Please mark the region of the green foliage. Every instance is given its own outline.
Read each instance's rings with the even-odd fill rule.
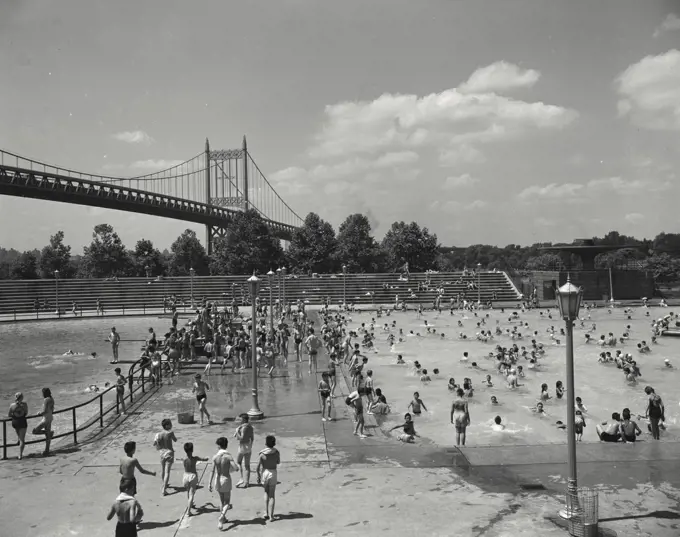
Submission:
[[[39,279],[39,275],[37,271],[38,260],[37,255],[33,252],[28,251],[21,254],[11,265],[9,277],[10,279],[23,280]]]
[[[560,255],[549,253],[545,253],[530,258],[527,260],[525,269],[530,270],[534,270],[538,271],[543,270],[560,270],[564,266]]]
[[[82,270],[90,278],[103,278],[115,276],[129,276],[133,270],[133,264],[128,252],[117,234],[108,223],[95,226],[90,246],[84,248],[83,265]]]
[[[324,273],[337,272],[339,268],[335,256],[337,249],[337,241],[333,227],[314,213],[309,213],[305,219],[302,227],[294,231],[287,256],[289,265],[294,272],[305,273],[311,272]]]
[[[345,221],[340,225],[337,240],[337,248],[336,255],[339,265],[346,265],[348,272],[353,273],[379,272],[383,259],[383,254],[371,233],[371,226],[367,216],[360,214],[354,214],[347,217]]]
[[[200,242],[194,230],[186,229],[174,242],[171,247],[172,256],[169,265],[169,274],[172,276],[186,276],[190,274],[190,268],[194,269],[197,275],[201,276],[209,274],[209,258],[204,247]]]
[[[426,270],[434,270],[438,269],[437,263],[439,255],[439,245],[436,234],[431,234],[427,228],[421,228],[415,221],[408,224],[402,222],[394,222],[381,243],[387,258],[387,265],[390,270],[399,270],[408,261],[410,272],[422,272]]]
[[[228,229],[225,237],[218,239],[214,242],[210,265],[210,273],[214,275],[244,275],[254,272],[267,273],[271,268],[275,269],[283,262],[284,254],[279,240],[272,236],[270,230],[257,211],[249,210],[235,215]]]
[[[71,247],[64,244],[64,232],[60,230],[56,234],[51,236],[49,244],[42,249],[38,265],[41,278],[55,278],[55,270],[58,270],[61,278],[68,278],[73,276],[75,272],[74,268],[71,263]]]
[[[143,277],[147,277],[147,271],[150,277],[155,276],[164,275],[166,271],[166,264],[162,254],[158,249],[154,248],[152,241],[146,239],[142,239],[137,242],[134,250],[129,253],[132,261],[133,276]]]

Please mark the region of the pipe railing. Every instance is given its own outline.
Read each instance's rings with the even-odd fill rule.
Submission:
[[[53,411],[53,416],[63,416],[71,422],[71,429],[52,436],[51,440],[72,436],[74,445],[78,443],[78,433],[85,431],[97,423],[102,430],[105,426],[105,417],[115,411],[116,417],[120,415],[120,403],[115,392],[117,386],[114,384],[94,397],[85,402],[62,409]],[[143,360],[139,359],[131,365],[127,376],[128,388],[128,394],[124,397],[129,398],[130,403],[134,403],[136,395],[141,389],[142,395],[150,391],[145,385],[150,382],[144,378],[144,368],[140,367]],[[0,419],[3,435],[1,448],[3,461],[7,459],[8,448],[19,447],[18,439],[14,442],[9,442],[8,437],[10,418]],[[97,411],[86,420],[83,424],[79,425],[77,418],[77,410],[91,406],[97,405]],[[26,441],[25,445],[39,444],[47,441],[44,437],[40,439]],[[104,403],[105,396],[114,391],[115,402]],[[162,369],[161,367],[160,378],[154,385],[152,389],[158,389],[162,383]],[[27,420],[41,418],[41,415],[28,415]],[[140,373],[136,387],[134,383],[136,373]]]

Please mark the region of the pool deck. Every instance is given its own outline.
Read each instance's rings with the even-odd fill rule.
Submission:
[[[245,536],[260,534],[263,528],[272,536],[307,536],[400,535],[512,537],[517,536],[560,536],[569,534],[556,515],[562,504],[567,474],[566,445],[463,448],[400,444],[380,430],[371,416],[367,416],[369,439],[354,437],[352,418],[343,400],[349,389],[340,377],[335,404],[336,421],[322,423],[316,389],[317,375],[309,375],[306,364],[290,363],[287,369],[277,371],[272,379],[260,374],[260,404],[266,419],[254,423],[256,451],[262,448],[265,434],[275,434],[282,455],[276,509],[280,519],[270,523],[263,519],[262,488],[234,489],[227,532]],[[193,441],[196,455],[210,457],[216,452],[215,439],[223,435],[232,440],[235,416],[251,408],[250,374],[212,374],[208,406],[217,424],[203,427],[176,423],[178,401],[192,400],[188,373],[152,395],[142,406],[132,410],[110,434],[75,446],[57,442],[55,454],[46,458],[39,457],[40,446],[29,446],[25,460],[17,461],[14,447],[8,461],[0,461],[0,516],[2,537],[112,536],[115,523],[106,521],[106,512],[118,493],[118,463],[125,441],[136,440],[139,463],[148,470],[161,470],[152,440],[163,418],[171,417],[178,440],[177,459],[172,471],[170,496],[160,497],[160,477],[138,475],[138,496],[146,512],[140,533],[149,537],[217,535],[217,497],[207,491],[211,464],[199,466],[200,487],[195,499],[199,515],[186,517],[186,496],[181,488],[183,443]],[[580,485],[597,487],[599,493],[600,535],[675,537],[680,534],[680,451],[677,444],[644,442],[636,445],[579,444]],[[18,504],[40,508],[18,508]],[[327,361],[320,358],[321,370]]]

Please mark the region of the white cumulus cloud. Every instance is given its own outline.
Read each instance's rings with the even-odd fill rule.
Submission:
[[[673,31],[680,30],[680,17],[671,12],[655,30],[653,37],[656,38],[667,32]]]
[[[654,56],[650,55],[631,65],[616,78],[615,85],[619,95],[618,108],[620,116],[629,117],[631,122],[636,126],[653,130],[680,130],[680,50],[672,49],[665,53]]]
[[[637,213],[629,213],[625,215],[625,220],[630,223],[635,224],[642,222],[645,218],[643,214]]]
[[[544,186],[534,185],[526,188],[517,195],[520,200],[529,201],[539,199],[564,199],[573,197],[580,193],[584,188],[584,184],[570,183],[552,183]]]
[[[466,93],[501,92],[514,89],[534,86],[538,81],[540,77],[540,72],[533,69],[523,69],[516,65],[505,61],[499,61],[487,66],[476,70],[465,83],[460,86],[460,91]]]
[[[444,183],[444,189],[453,189],[469,187],[479,183],[479,178],[474,177],[467,173],[457,176],[453,176],[447,177]]]
[[[113,138],[119,141],[132,144],[142,144],[149,145],[155,140],[143,131],[139,130],[135,131],[126,131],[117,133],[113,135]]]
[[[141,160],[133,162],[130,166],[131,169],[144,170],[159,171],[173,167],[183,163],[183,160],[167,160],[161,159],[157,160],[151,159],[146,160]]]

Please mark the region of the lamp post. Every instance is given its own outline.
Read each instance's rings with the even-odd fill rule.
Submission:
[[[567,365],[566,369],[567,395],[567,425],[568,447],[568,460],[569,472],[567,492],[571,499],[577,498],[577,471],[575,425],[575,396],[574,373],[573,332],[573,325],[578,316],[583,294],[582,289],[573,285],[568,276],[566,284],[556,290],[558,307],[560,315],[566,322],[566,355]],[[571,518],[574,513],[571,502],[567,502],[566,508],[560,511],[560,517],[567,519]]]
[[[478,286],[478,306],[481,305],[481,272],[480,274],[481,267],[481,263],[478,263],[477,266]]]
[[[190,291],[191,295],[190,297],[191,307],[193,310],[194,306],[194,279],[195,271],[192,266],[189,270],[190,274]]]
[[[273,313],[273,288],[272,290],[273,282],[273,276],[276,274],[271,270],[267,273],[269,284],[269,299],[270,321],[270,331],[273,335],[274,328]]]
[[[59,279],[59,270],[55,270],[54,272],[55,280],[55,292],[56,312],[55,312],[58,316],[60,315],[59,302],[59,283],[58,285]]]
[[[346,308],[346,283],[347,267],[344,263],[342,266],[343,276],[343,308]]]
[[[281,276],[282,272],[281,268],[277,268],[276,272],[277,276],[278,286],[278,300],[280,304],[280,302],[282,297],[281,288]]]
[[[284,267],[281,268],[282,288],[281,313],[282,317],[284,315],[286,310],[285,306],[286,302],[286,283],[285,285],[286,268]]]
[[[257,309],[255,297],[257,296],[259,288],[260,281],[254,274],[248,280],[252,301],[251,338],[251,347],[252,353],[251,357],[252,375],[252,408],[247,413],[251,420],[255,419],[259,420],[264,418],[264,413],[259,409],[258,394],[258,377],[257,354]]]
[[[149,266],[147,265],[146,264],[144,268],[146,275],[146,277],[149,278],[151,277],[151,270]]]

